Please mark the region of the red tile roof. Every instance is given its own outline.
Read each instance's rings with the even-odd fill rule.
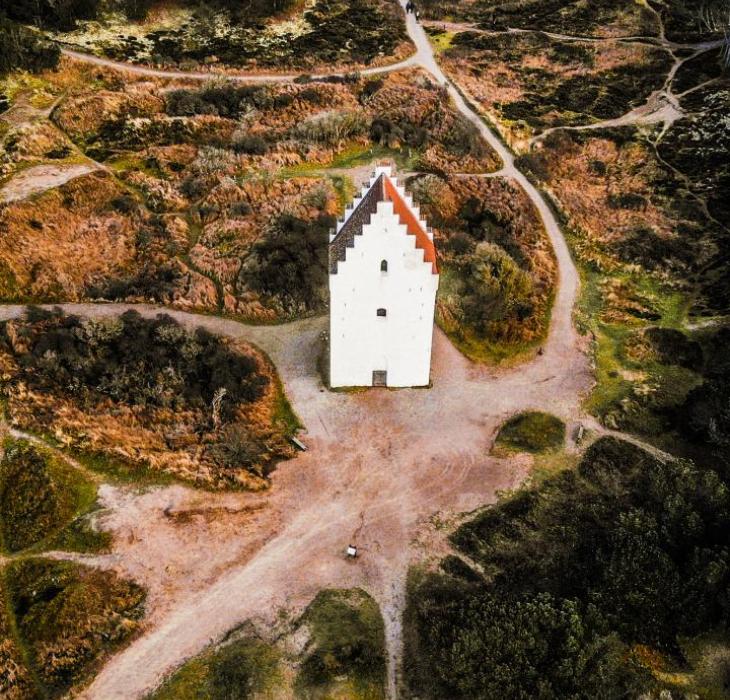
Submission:
[[[416,239],[416,247],[420,248],[424,250],[424,261],[432,263],[432,274],[438,274],[435,246],[420,222],[399,192],[389,177],[385,177],[385,199],[393,202],[395,214],[399,216],[401,223],[406,225],[409,234],[414,235]]]
[[[417,248],[424,250],[424,261],[430,263],[432,267],[432,274],[438,274],[435,246],[420,221],[415,215],[391,179],[385,173],[381,173],[329,245],[330,274],[337,274],[337,263],[345,260],[347,248],[354,247],[355,235],[361,235],[364,225],[369,222],[371,217],[380,201],[392,201],[395,214],[399,217],[400,223],[406,226],[408,234],[415,236]]]

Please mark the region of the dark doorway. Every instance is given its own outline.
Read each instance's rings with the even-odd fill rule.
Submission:
[[[387,371],[373,371],[372,387],[387,387]]]

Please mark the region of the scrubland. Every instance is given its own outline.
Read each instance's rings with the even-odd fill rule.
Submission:
[[[202,697],[218,700],[234,697],[243,699],[259,697],[348,698],[355,700],[380,700],[384,699],[385,649],[383,621],[377,603],[362,589],[323,589],[296,620],[280,622],[276,640],[266,639],[250,624],[231,632],[227,639],[182,666],[151,696],[151,700],[185,700]]]
[[[25,319],[0,324],[0,358],[3,374],[2,392],[10,425],[48,438],[64,447],[92,459],[92,464],[103,467],[108,459],[108,471],[131,478],[148,473],[171,476],[209,487],[265,488],[267,476],[278,461],[293,454],[286,440],[296,425],[273,368],[261,352],[246,344],[226,341],[199,329],[193,334],[165,315],[149,321],[131,311],[112,321],[93,322],[61,313],[30,310]]]

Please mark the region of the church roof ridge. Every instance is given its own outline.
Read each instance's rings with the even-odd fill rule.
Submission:
[[[390,165],[379,165],[373,173],[374,180],[359,202],[342,224],[329,244],[329,274],[336,274],[338,262],[343,262],[346,258],[346,249],[354,247],[355,235],[362,235],[364,226],[370,222],[372,216],[377,210],[378,203],[385,201],[392,201],[395,215],[406,228],[409,235],[415,235],[416,247],[424,250],[424,261],[432,264],[432,274],[438,274],[435,246],[426,226],[415,213],[399,190],[399,184],[393,173]]]

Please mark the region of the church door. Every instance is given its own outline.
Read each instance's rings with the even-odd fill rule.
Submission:
[[[373,387],[387,387],[387,371],[373,371],[373,375],[372,384]]]

